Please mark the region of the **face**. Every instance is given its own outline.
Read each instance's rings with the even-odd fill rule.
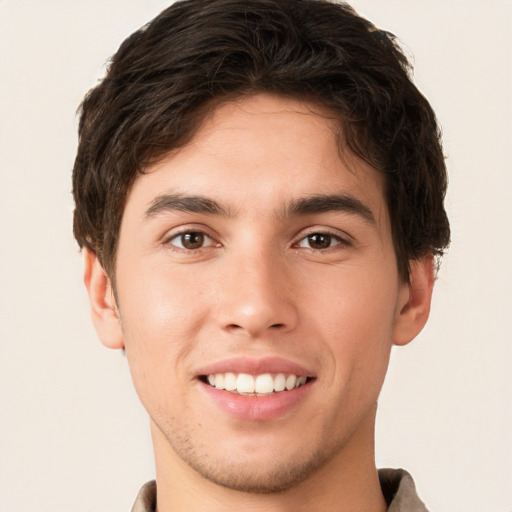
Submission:
[[[210,480],[227,487],[252,491],[273,491],[289,488],[330,464],[371,452],[376,401],[385,375],[392,341],[401,337],[401,316],[411,300],[409,286],[399,280],[380,174],[347,151],[341,150],[332,122],[299,101],[260,95],[221,105],[186,147],[173,153],[138,178],[129,195],[121,227],[116,274],[116,312],[119,316],[119,337],[124,345],[137,391],[150,416],[157,458],[176,465],[184,463]]]

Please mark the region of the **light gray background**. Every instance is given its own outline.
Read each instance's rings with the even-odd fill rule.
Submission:
[[[133,391],[124,356],[98,344],[90,322],[86,297],[81,280],[81,259],[71,235],[70,173],[76,147],[76,108],[85,92],[102,76],[105,62],[126,36],[166,7],[165,0],[0,0],[0,512],[129,511],[139,486],[154,475],[148,423]],[[377,429],[377,460],[380,466],[405,467],[413,473],[422,497],[434,512],[512,512],[512,342],[509,328],[512,315],[512,200],[511,58],[512,2],[508,0],[354,0],[353,6],[377,24],[398,34],[416,63],[416,82],[432,103],[442,124],[451,182],[447,204],[453,227],[453,244],[440,272],[429,325],[413,344],[395,351],[381,400]]]

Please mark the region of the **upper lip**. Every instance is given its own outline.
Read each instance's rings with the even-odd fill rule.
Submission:
[[[196,373],[199,376],[230,372],[256,375],[268,373],[277,374],[281,373],[299,376],[314,377],[314,373],[301,365],[292,361],[278,357],[263,357],[257,358],[251,357],[240,356],[226,359],[225,359],[206,365],[198,369]]]

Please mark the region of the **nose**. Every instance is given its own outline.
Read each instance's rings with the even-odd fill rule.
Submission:
[[[290,269],[285,261],[271,253],[265,254],[262,250],[258,254],[241,255],[236,258],[231,258],[226,266],[227,270],[223,275],[219,284],[220,298],[218,313],[219,326],[224,330],[237,333],[243,333],[253,338],[262,337],[270,331],[283,332],[293,330],[299,321]]]

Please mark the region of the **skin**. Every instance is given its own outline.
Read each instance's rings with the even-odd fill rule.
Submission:
[[[156,462],[159,512],[207,510],[344,511],[383,511],[387,508],[380,490],[374,461],[373,444],[376,407],[393,343],[402,346],[416,337],[428,318],[433,281],[431,257],[411,262],[410,284],[399,280],[381,174],[339,145],[334,122],[300,101],[265,95],[258,95],[219,106],[186,147],[172,153],[137,179],[129,195],[121,226],[117,260],[115,301],[110,282],[94,254],[86,251],[85,282],[89,291],[93,319],[101,341],[111,348],[125,347],[136,390],[150,417]],[[270,420],[247,419],[232,416],[212,401],[197,373],[206,366],[241,356],[252,361],[274,356],[301,366],[313,376],[299,401]],[[335,194],[353,201],[358,208],[338,207],[334,210],[296,212],[301,199]],[[176,199],[193,196],[215,201],[219,212],[176,209]],[[173,207],[162,208],[162,195],[171,196]],[[189,250],[184,233],[198,241]]]

